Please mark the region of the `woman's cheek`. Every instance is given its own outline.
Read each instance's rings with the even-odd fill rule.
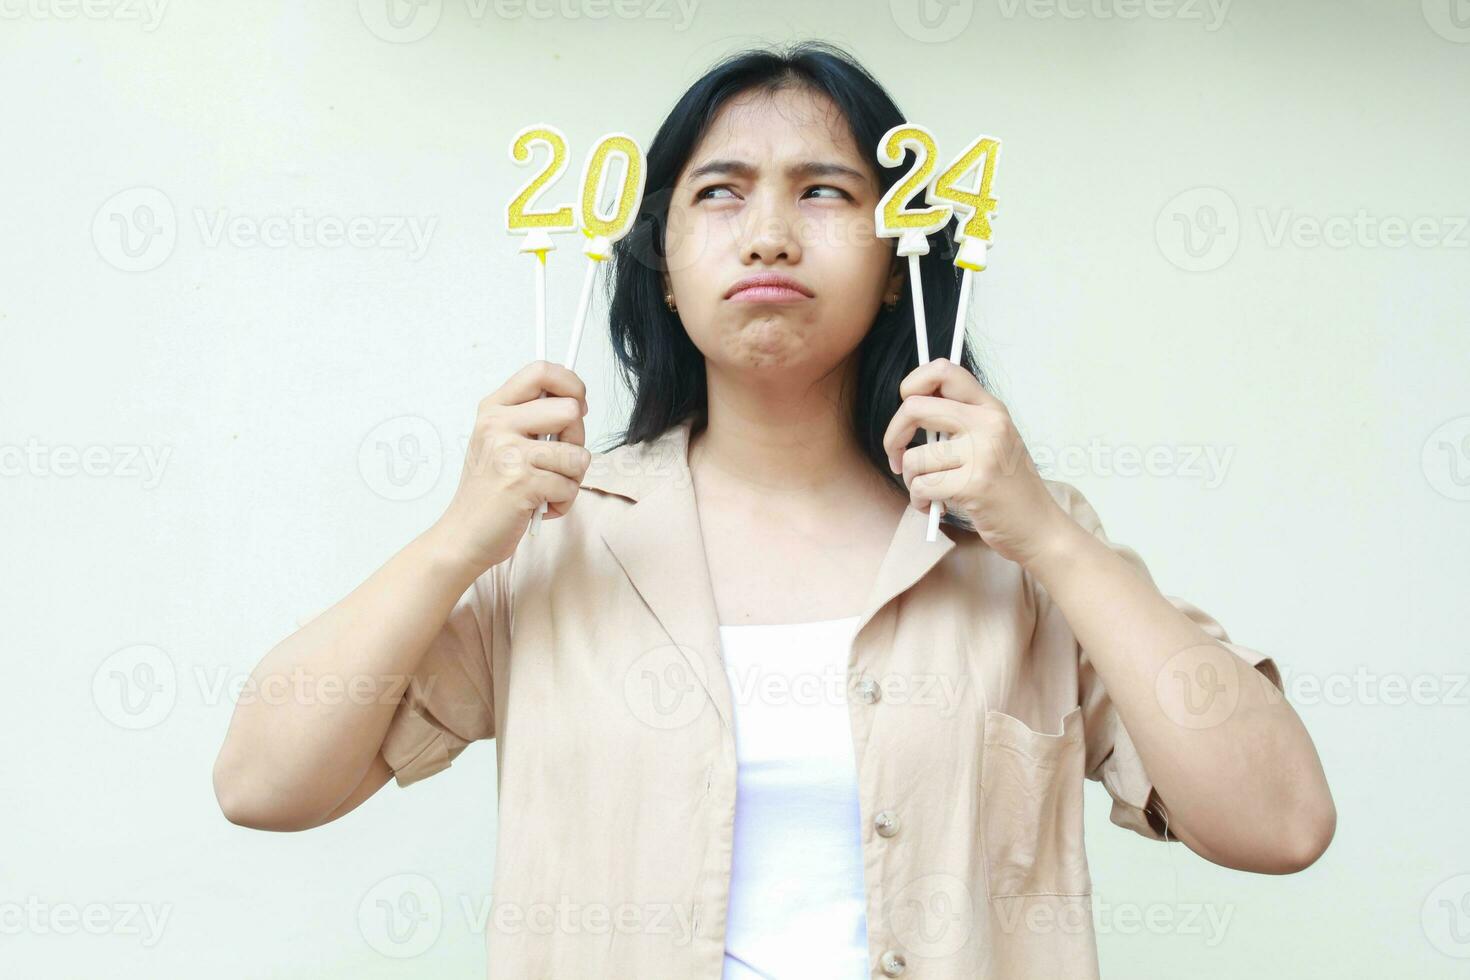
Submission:
[[[691,274],[690,278],[700,278],[699,271],[701,264],[708,264],[716,250],[713,246],[718,240],[716,227],[721,223],[705,211],[679,207],[670,207],[664,239],[665,263],[672,276],[684,271]]]

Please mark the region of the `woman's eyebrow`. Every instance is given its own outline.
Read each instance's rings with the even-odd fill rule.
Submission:
[[[792,178],[847,177],[866,184],[869,178],[860,171],[841,163],[822,161],[805,161],[788,165],[785,173]],[[739,160],[717,159],[705,163],[691,171],[687,178],[690,183],[707,176],[722,175],[753,179],[758,173],[758,168],[747,162]]]

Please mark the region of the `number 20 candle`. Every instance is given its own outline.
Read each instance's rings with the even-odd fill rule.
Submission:
[[[579,347],[599,268],[612,255],[612,244],[630,232],[642,200],[646,176],[643,149],[632,137],[622,133],[613,133],[600,139],[586,158],[582,174],[579,212],[581,228],[586,238],[582,248],[588,262],[574,320],[570,342],[564,364],[574,370]],[[598,205],[607,195],[612,161],[622,161],[621,176],[609,210],[605,210]],[[533,518],[530,533],[535,534],[547,506],[543,501]],[[544,439],[552,442],[555,434],[547,434]]]

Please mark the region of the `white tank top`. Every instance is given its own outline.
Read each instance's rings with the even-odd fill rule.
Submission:
[[[846,695],[847,663],[860,616],[846,618],[785,625],[719,626],[723,657],[732,695],[738,768],[731,879],[722,980],[862,980],[869,977],[860,807]]]

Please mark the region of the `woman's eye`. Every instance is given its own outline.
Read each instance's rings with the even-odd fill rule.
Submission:
[[[808,190],[823,190],[834,191],[837,197],[832,199],[845,199],[852,200],[851,196],[846,191],[832,185],[816,185]]]
[[[727,185],[713,185],[700,190],[696,195],[696,200],[714,199],[707,196],[712,192],[722,190],[729,191],[732,189]]]
[[[695,201],[712,200],[736,199],[733,189],[728,185],[712,185],[697,192]],[[841,188],[831,185],[815,185],[807,189],[808,194],[812,191],[826,191],[831,192],[826,198],[837,200],[853,200],[852,196]],[[725,191],[730,197],[714,197],[715,192]]]

